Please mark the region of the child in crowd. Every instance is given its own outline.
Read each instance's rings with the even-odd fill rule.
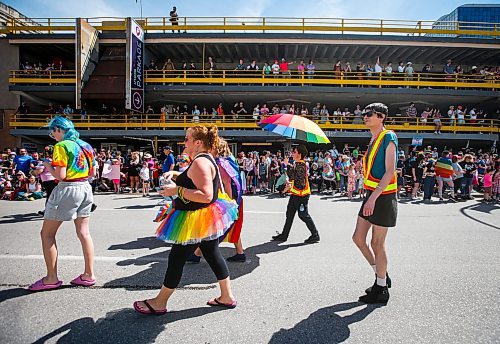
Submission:
[[[266,162],[266,157],[264,156],[260,156],[260,161],[258,167],[258,177],[259,183],[260,193],[269,192],[268,188],[267,190],[268,184],[268,166]]]
[[[490,165],[490,167],[487,167],[486,172],[483,178],[483,184],[484,192],[483,196],[486,203],[490,203],[492,199],[492,195],[493,177],[493,169]]]
[[[354,164],[350,164],[348,168],[348,175],[347,173],[348,178],[348,182],[347,189],[348,195],[347,195],[349,200],[352,200],[353,192],[355,191],[356,187],[356,177],[357,177]]]
[[[365,196],[364,181],[363,167],[361,167],[358,177],[358,188],[359,198],[364,199]]]
[[[114,190],[115,194],[120,192],[120,176],[121,178],[120,171],[120,161],[117,159],[112,159],[112,163],[111,167],[110,178],[113,182]]]
[[[150,175],[150,171],[148,167],[148,162],[144,161],[141,169],[139,173],[139,176],[141,180],[142,184],[142,189],[143,197],[149,196],[149,191]]]

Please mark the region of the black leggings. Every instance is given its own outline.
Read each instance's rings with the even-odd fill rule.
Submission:
[[[175,289],[179,284],[182,276],[183,268],[188,257],[193,254],[196,248],[200,247],[202,254],[216,276],[217,280],[221,280],[225,279],[230,275],[225,261],[220,252],[218,239],[207,241],[203,241],[198,244],[183,245],[175,244],[172,247],[169,256],[168,265],[163,284],[166,288]]]

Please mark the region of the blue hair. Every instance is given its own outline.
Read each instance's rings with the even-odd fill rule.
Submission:
[[[63,138],[65,140],[71,140],[76,141],[79,137],[80,136],[77,130],[76,130],[72,121],[62,116],[54,116],[56,117],[52,118],[48,125],[51,131],[56,129],[57,128],[58,128],[66,133],[65,134]]]

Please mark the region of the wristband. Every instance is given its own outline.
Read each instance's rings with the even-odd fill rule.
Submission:
[[[180,200],[184,203],[186,204],[190,202],[190,201],[185,199],[184,197],[184,193],[185,189],[184,187],[178,187],[177,191],[177,195]]]

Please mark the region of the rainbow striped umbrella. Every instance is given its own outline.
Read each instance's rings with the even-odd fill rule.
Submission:
[[[312,121],[304,117],[296,115],[286,114],[276,114],[278,115],[273,115],[261,121],[258,125],[265,130],[290,138],[314,143],[330,143],[329,139],[318,125]]]

